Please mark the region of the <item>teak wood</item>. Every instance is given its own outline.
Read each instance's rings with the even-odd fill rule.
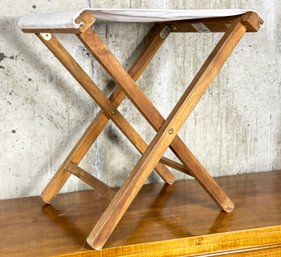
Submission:
[[[101,108],[101,110],[76,145],[42,193],[43,200],[48,203],[54,198],[72,173],[76,176],[93,187],[102,195],[110,201],[109,205],[87,238],[87,243],[95,249],[101,249],[104,245],[154,168],[167,184],[172,184],[175,178],[165,165],[169,166],[194,177],[220,208],[229,214],[234,208],[234,204],[212,177],[208,173],[179,137],[178,133],[182,126],[242,37],[245,32],[257,32],[262,22],[261,18],[255,13],[249,12],[243,15],[228,18],[206,19],[161,23],[155,24],[150,33],[147,46],[128,72],[124,69],[97,34],[91,27],[95,20],[90,13],[85,12],[77,19],[84,24],[79,30],[73,31],[115,82],[117,87],[108,99],[94,82],[54,36],[52,32],[70,33],[67,31],[60,30],[44,31],[25,31],[29,32],[35,32],[39,38],[59,60]],[[137,86],[136,81],[149,63],[170,32],[194,32],[195,23],[203,23],[212,32],[226,32],[223,36],[184,93],[166,120]],[[109,120],[112,120],[142,155],[126,181],[116,193],[109,187],[82,169],[78,165]],[[117,109],[126,96],[135,106],[155,130],[156,134],[149,146]],[[164,152],[169,147],[181,162],[179,163],[163,157]],[[41,32],[48,32],[47,36]]]

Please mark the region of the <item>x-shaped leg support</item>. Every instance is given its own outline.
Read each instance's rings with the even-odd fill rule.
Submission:
[[[215,181],[207,172],[183,142],[177,135],[179,130],[205,91],[246,31],[245,27],[239,21],[231,27],[223,37],[183,95],[167,119],[166,121],[149,100],[137,86],[134,81],[118,62],[95,32],[91,28],[82,34],[78,35],[81,40],[104,68],[112,77],[115,81],[126,93],[129,98],[157,132],[156,135],[143,155],[131,173],[129,178],[117,193],[88,237],[88,242],[94,249],[100,249],[104,244],[114,229],[137,194],[155,166],[169,146],[179,159],[190,169],[191,173],[221,208],[227,212],[231,212],[234,207],[233,203]]]
[[[53,35],[46,39],[42,34],[37,33],[38,36],[97,103],[103,109],[92,123],[57,173],[43,192],[43,199],[47,202],[53,198],[68,178],[70,174],[74,174],[90,184],[95,185],[107,194],[109,199],[113,197],[109,205],[89,235],[87,241],[94,249],[101,249],[151,173],[154,168],[167,183],[172,183],[175,179],[163,164],[169,165],[193,176],[223,211],[230,212],[234,209],[234,204],[177,135],[180,129],[223,65],[246,31],[255,31],[255,26],[259,26],[260,20],[257,15],[250,13],[240,16],[232,22],[219,42],[182,96],[166,120],[137,86],[135,82],[160,46],[162,42],[161,34],[168,24],[155,25],[153,31],[154,35],[150,41],[149,50],[144,52],[128,73],[121,65],[92,28],[88,29],[77,35],[97,60],[114,80],[118,86],[113,93],[109,100],[104,94],[56,39]],[[126,182],[114,196],[107,186],[85,172],[77,165],[86,153],[109,119],[113,121],[143,155],[135,166]],[[156,136],[148,146],[117,109],[126,95],[156,131]],[[162,157],[168,146],[183,164],[179,164]],[[189,27],[184,25],[179,27],[184,30]]]
[[[50,40],[45,40],[41,34],[36,34],[42,41],[64,65],[83,87],[96,102],[104,101],[100,105],[102,109],[94,120],[87,129],[74,148],[58,170],[52,179],[43,191],[42,196],[43,200],[48,203],[54,198],[72,173],[82,179],[87,176],[86,182],[92,186],[105,197],[111,199],[113,195],[112,190],[105,184],[84,172],[77,166],[85,155],[98,136],[102,131],[109,120],[111,119],[116,122],[122,131],[142,154],[147,146],[145,142],[117,110],[118,107],[126,96],[120,87],[116,87],[109,99],[110,103],[96,85],[56,39],[53,35]],[[128,72],[134,80],[138,79],[153,57],[162,44],[165,39],[159,36],[165,25],[160,25],[156,24],[151,30],[148,36],[148,43],[144,50]],[[170,166],[183,172],[190,175],[189,171],[185,166],[163,157],[155,168],[159,174],[168,184],[172,184],[176,180],[163,164]],[[87,78],[87,82],[81,80],[80,74],[83,74],[83,78]],[[94,88],[98,93],[94,92]]]

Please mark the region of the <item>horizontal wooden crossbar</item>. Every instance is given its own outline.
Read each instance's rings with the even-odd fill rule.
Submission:
[[[184,173],[190,176],[194,176],[191,173],[189,168],[182,164],[174,161],[168,158],[164,157],[163,156],[160,160],[161,163],[170,167],[174,169]]]
[[[81,168],[75,164],[71,162],[69,162],[66,168],[67,172],[68,171],[77,177],[90,186],[97,191],[100,195],[109,200],[111,200],[113,197],[115,193],[112,189],[112,188],[107,185]]]
[[[100,195],[109,200],[111,200],[115,193],[112,189],[112,188],[107,185],[106,184],[90,174],[86,171],[74,163],[73,162],[69,162],[65,167],[64,169],[68,171],[77,177],[97,191]],[[162,157],[160,161],[163,164],[182,172],[190,176],[192,176],[188,168],[183,165],[168,158],[164,157]]]

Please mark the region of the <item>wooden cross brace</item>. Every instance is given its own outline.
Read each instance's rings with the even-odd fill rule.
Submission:
[[[240,40],[245,32],[257,32],[262,22],[261,18],[255,13],[251,12],[233,17],[156,23],[149,33],[147,45],[128,72],[124,69],[97,34],[91,27],[95,20],[91,13],[85,12],[78,17],[78,22],[82,21],[84,25],[78,29],[68,30],[61,29],[39,30],[25,30],[25,32],[35,33],[96,102],[102,108],[56,173],[42,193],[43,200],[48,203],[55,197],[71,174],[76,176],[93,187],[111,202],[87,238],[87,243],[95,249],[101,249],[104,245],[134,199],[151,173],[154,168],[166,183],[172,184],[175,178],[166,166],[169,166],[194,177],[220,208],[229,214],[234,208],[234,204],[211,176],[207,172],[177,134],[188,117]],[[224,32],[223,36],[184,93],[166,120],[144,94],[135,82],[143,72],[170,32],[197,32],[193,25],[195,22],[204,24],[210,32]],[[108,186],[82,169],[78,165],[98,136],[102,131],[109,120],[112,120],[142,155],[126,181],[116,193]],[[95,58],[113,79],[117,85],[111,96],[107,98],[104,94],[55,37],[53,32],[64,33],[75,33]],[[149,146],[117,109],[122,102],[127,96],[157,133]],[[169,147],[182,163],[178,163],[162,156]]]

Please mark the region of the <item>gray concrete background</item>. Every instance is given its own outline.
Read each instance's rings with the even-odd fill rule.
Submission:
[[[74,80],[34,35],[23,33],[15,26],[19,16],[37,13],[73,10],[86,7],[133,8],[244,8],[255,9],[263,16],[265,23],[259,33],[246,35],[190,117],[180,133],[182,137],[198,158],[212,175],[217,176],[262,171],[276,170],[281,168],[281,89],[280,63],[281,55],[281,12],[281,2],[276,0],[265,1],[243,0],[230,1],[222,0],[185,1],[145,0],[132,1],[102,0],[89,1],[73,0],[36,0],[32,1],[22,0],[15,1],[1,0],[0,5],[0,177],[0,198],[4,199],[34,195],[38,195],[49,180],[97,112],[98,108]],[[139,85],[162,113],[166,117],[221,35],[203,34],[182,34],[170,36],[139,81]],[[114,125],[110,123],[81,165],[111,186],[121,185],[140,156]],[[139,51],[138,47],[151,25],[123,24],[96,24],[96,29],[125,67],[129,66]],[[69,50],[86,70],[98,83],[106,85],[109,80],[106,74],[90,56],[77,39],[68,35],[61,38]],[[132,105],[127,101],[119,108],[149,143],[155,134],[143,120]],[[63,188],[64,192],[84,189],[88,187],[75,178],[71,178]],[[113,87],[101,86],[108,95]],[[158,180],[157,176],[153,174],[148,181]],[[180,180],[187,177],[175,172]]]

